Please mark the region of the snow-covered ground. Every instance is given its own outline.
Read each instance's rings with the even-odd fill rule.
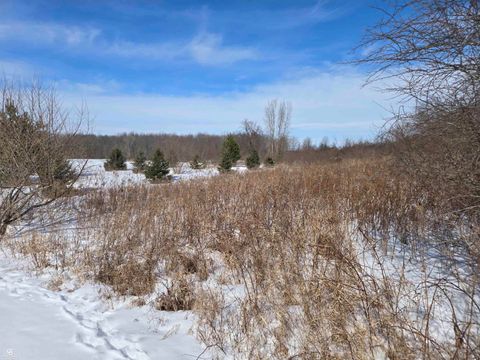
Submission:
[[[51,269],[40,273],[31,273],[27,262],[0,252],[0,360],[41,359],[170,359],[212,359],[212,353],[196,339],[194,332],[196,316],[190,311],[167,312],[155,310],[147,297],[144,304],[132,303],[132,298],[119,298],[112,295],[106,286],[81,281],[76,275],[65,272],[60,274]],[[452,324],[452,308],[456,316],[456,320],[463,327],[469,320],[463,314],[479,319],[478,309],[467,309],[471,301],[456,280],[466,278],[474,274],[460,274],[451,278],[446,271],[451,265],[442,258],[442,254],[430,249],[423,254],[420,261],[398,249],[389,253],[403,256],[382,256],[372,257],[372,251],[358,247],[358,257],[361,261],[366,284],[371,279],[388,282],[393,280],[404,285],[397,304],[405,314],[405,318],[414,321],[421,328],[425,323],[424,314],[429,312],[430,335],[442,341],[455,338],[455,330]],[[141,173],[134,173],[132,163],[127,163],[127,171],[104,171],[104,159],[90,160],[73,160],[77,167],[85,165],[83,173],[76,185],[80,188],[108,188],[149,183]],[[220,174],[215,167],[198,170],[191,169],[187,162],[169,171],[174,181],[183,181],[214,176]],[[239,311],[244,289],[239,285],[226,290],[214,280],[205,285],[221,291],[229,306],[224,308],[225,312]],[[448,284],[441,288],[446,292],[437,294],[437,287],[429,285],[441,283]],[[469,326],[478,335],[479,324],[475,323]],[[232,170],[242,173],[247,169],[240,165]],[[478,304],[478,294],[473,296]]]
[[[206,354],[201,355],[204,349],[192,334],[193,314],[189,312],[152,312],[151,307],[147,305],[139,307],[119,300],[108,300],[101,296],[103,289],[100,285],[85,284],[81,285],[68,278],[59,289],[52,290],[51,274],[36,276],[21,268],[25,265],[2,255],[0,261],[0,359],[20,360],[41,359],[106,359],[208,359]]]
[[[141,305],[129,303],[128,299],[123,300],[108,296],[108,288],[98,284],[82,283],[67,274],[62,274],[62,281],[55,285],[56,273],[48,271],[42,274],[32,273],[26,262],[0,252],[0,360],[55,359],[134,359],[138,360],[151,359],[210,359],[209,354],[193,334],[194,314],[189,311],[165,312],[155,310],[150,304]],[[104,171],[104,159],[93,159],[85,160],[77,159],[72,161],[77,168],[83,168],[82,174],[75,185],[78,189],[119,187],[149,183],[142,173],[135,173],[131,162],[127,162],[127,171]],[[219,175],[215,166],[199,170],[191,169],[188,163],[184,163],[170,171],[173,181],[182,181]],[[238,172],[246,171],[245,167],[240,166],[232,169]]]
[[[119,171],[105,171],[104,167],[105,159],[76,159],[72,160],[77,168],[83,168],[82,174],[75,185],[78,188],[105,188],[119,186],[123,186],[143,184],[149,184],[143,173],[134,173],[132,162],[127,162],[127,170]],[[170,171],[173,181],[183,181],[198,178],[204,178],[218,175],[219,173],[216,167],[209,167],[197,170],[191,168],[188,163],[182,163],[177,167],[171,168]],[[247,170],[245,166],[236,166],[231,170],[242,173]]]
[[[137,359],[205,359],[210,358],[203,345],[197,341],[193,333],[194,315],[188,311],[166,312],[155,311],[149,303],[141,306],[131,304],[126,300],[107,300],[105,294],[108,290],[100,285],[92,284],[81,284],[70,278],[65,273],[60,288],[51,289],[52,280],[56,275],[51,273],[31,274],[25,262],[3,254],[0,258],[0,359],[18,360],[41,359]],[[75,185],[79,188],[103,188],[143,184],[149,184],[142,173],[134,173],[132,163],[127,163],[127,171],[105,171],[103,165],[105,160],[99,159],[73,160],[76,167],[84,167],[82,175]],[[174,182],[218,175],[218,169],[212,168],[193,170],[187,163],[170,171]],[[245,170],[240,166],[234,170],[241,171]]]
[[[76,168],[83,168],[82,173],[75,185],[78,188],[105,188],[117,186],[124,186],[147,183],[145,176],[142,173],[133,173],[133,166],[131,162],[127,162],[127,170],[121,171],[105,171],[104,167],[105,159],[76,159],[72,162]]]

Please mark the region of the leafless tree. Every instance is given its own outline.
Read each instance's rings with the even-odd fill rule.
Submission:
[[[264,122],[269,145],[268,146],[268,154],[273,158],[280,159],[288,148],[288,139],[292,110],[291,103],[275,99],[268,102],[265,108],[265,113]]]
[[[381,9],[384,19],[370,29],[363,44],[366,55],[358,62],[374,64],[376,70],[371,74],[370,81],[391,77],[394,84],[388,89],[413,101],[415,106],[413,111],[401,109],[394,117],[392,126],[384,134],[396,144],[395,154],[399,171],[406,173],[432,190],[441,190],[447,204],[455,210],[474,209],[480,210],[478,192],[480,188],[479,172],[480,146],[480,4],[478,0],[397,0],[385,9]]]
[[[422,104],[448,104],[453,102],[468,105],[478,101],[480,78],[480,16],[478,0],[394,0],[389,7],[380,9],[385,17],[378,24],[369,30],[361,47],[365,56],[358,62],[376,65],[376,69],[371,75],[370,81],[391,77],[395,79],[390,90],[414,99]]]
[[[253,121],[246,119],[242,122],[243,133],[244,132],[247,138],[249,147],[251,149],[256,149],[258,152],[260,147],[261,146],[263,133],[261,128],[258,124]]]
[[[44,88],[38,83],[33,83],[28,86],[11,82],[4,78],[0,95],[0,237],[5,235],[8,225],[27,219],[33,220],[38,210],[47,206],[51,206],[70,192],[83,167],[75,168],[67,159],[65,155],[72,138],[78,130],[81,123],[85,123],[87,113],[84,108],[79,111],[77,121],[72,122],[70,113],[63,109],[53,88]]]
[[[265,109],[265,113],[264,122],[266,133],[268,140],[268,152],[269,156],[273,156],[275,152],[276,125],[276,121],[277,115],[276,116],[277,106],[277,99],[271,101],[266,105]]]
[[[381,9],[385,18],[369,31],[364,44],[364,57],[357,62],[375,65],[375,70],[370,77],[369,81],[390,78],[392,85],[386,89],[403,97],[414,105],[413,110],[401,108],[394,116],[392,124],[383,134],[392,144],[393,156],[392,169],[398,177],[406,177],[411,184],[421,190],[422,196],[415,201],[429,207],[428,219],[431,223],[427,233],[421,239],[415,238],[415,243],[426,242],[429,249],[445,253],[450,264],[451,274],[457,283],[462,284],[469,306],[477,306],[479,284],[477,276],[461,277],[461,273],[477,273],[480,266],[480,248],[478,240],[480,233],[480,5],[478,0],[397,0],[386,9]],[[466,313],[461,315],[469,320],[461,332],[456,319],[452,320],[458,342],[458,352],[466,348],[464,358],[475,358],[476,346],[470,348],[475,341],[468,340],[468,328],[471,323],[478,323],[478,314]],[[437,279],[436,288],[446,294],[449,288]]]
[[[311,138],[308,137],[303,140],[301,148],[303,150],[311,150],[315,148],[315,147],[312,142]]]

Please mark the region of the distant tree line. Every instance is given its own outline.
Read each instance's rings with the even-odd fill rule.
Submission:
[[[218,161],[222,150],[222,144],[226,137],[222,135],[210,135],[206,134],[186,135],[164,134],[148,134],[125,133],[116,135],[100,135],[80,134],[75,136],[75,144],[70,149],[69,158],[105,158],[109,157],[113,149],[120,149],[123,155],[128,159],[135,159],[141,152],[148,158],[152,157],[157,149],[162,149],[166,159],[172,164],[181,161],[192,161],[196,156],[203,160]],[[248,156],[250,140],[249,134],[239,133],[232,134],[235,140],[240,146],[242,158]],[[262,158],[266,156],[268,140],[264,135],[257,135],[256,142],[257,150]]]
[[[291,103],[275,99],[268,102],[265,108],[264,121],[264,128],[252,121],[244,120],[242,124],[242,130],[236,133],[225,136],[204,134],[200,133],[195,135],[159,134],[148,134],[126,133],[115,135],[103,135],[81,134],[77,135],[68,155],[72,158],[107,158],[111,153],[112,149],[118,149],[127,159],[134,159],[141,154],[150,158],[157,149],[161,149],[167,161],[174,164],[180,161],[191,161],[196,157],[205,160],[219,161],[219,154],[224,153],[223,143],[225,139],[231,136],[241,149],[240,158],[250,158],[250,163],[257,163],[257,158],[265,158],[272,162],[280,160],[288,149],[290,141],[289,132],[292,110]]]
[[[74,140],[78,144],[69,149],[68,158],[110,158],[113,149],[119,149],[127,159],[135,160],[139,157],[151,159],[157,149],[161,149],[165,157],[171,165],[179,161],[185,162],[200,161],[210,161],[217,162],[221,160],[223,142],[229,136],[200,134],[196,135],[150,134],[140,134],[130,133],[115,135],[76,135]],[[314,144],[312,140],[308,138],[301,143],[293,138],[288,138],[288,146],[281,161],[290,162],[312,162],[373,155],[386,152],[387,143],[362,141],[347,141],[341,146],[328,143],[328,139],[324,139],[318,144]],[[258,157],[260,162],[264,162],[269,156],[269,138],[261,133],[251,130],[252,123],[248,123],[246,133],[236,133],[232,135],[240,149],[240,155],[242,159],[254,158]]]
[[[378,144],[346,141],[345,145],[339,148],[334,144],[329,144],[328,138],[324,138],[317,146],[308,138],[301,143],[289,134],[289,130],[292,114],[292,105],[287,101],[274,99],[267,103],[264,110],[263,126],[253,121],[246,119],[241,123],[241,130],[235,133],[226,135],[214,135],[201,133],[194,135],[125,133],[116,135],[100,135],[82,134],[76,135],[69,154],[69,158],[108,158],[114,150],[121,153],[126,159],[135,161],[139,160],[152,159],[156,151],[160,149],[166,161],[173,166],[179,162],[191,162],[195,168],[205,161],[210,161],[219,164],[221,169],[227,170],[236,163],[238,159],[243,159],[249,168],[254,168],[263,163],[270,167],[279,162],[310,162],[326,160],[337,160],[344,157],[352,157],[376,151],[384,145]]]
[[[347,140],[341,147],[334,144],[329,144],[323,140],[319,145],[313,145],[308,137],[302,145],[297,145],[286,152],[283,161],[289,163],[304,163],[323,162],[340,161],[348,159],[354,159],[375,157],[388,155],[391,151],[392,147],[392,143],[388,141],[353,141]]]

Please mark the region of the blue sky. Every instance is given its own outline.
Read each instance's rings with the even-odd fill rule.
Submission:
[[[346,138],[364,139],[373,137],[387,114],[388,101],[383,94],[370,87],[362,87],[365,79],[365,69],[342,64],[352,58],[352,50],[359,42],[366,26],[374,24],[379,14],[369,6],[375,2],[362,0],[326,1],[297,0],[293,1],[120,1],[42,1],[0,0],[0,70],[9,76],[25,79],[34,76],[55,84],[67,107],[86,101],[93,119],[91,130],[96,133],[116,133],[124,131],[194,133],[200,132],[221,133],[238,130],[241,121],[246,118],[262,123],[264,105],[270,99],[277,98],[291,101],[293,108],[291,133],[300,139],[308,136],[317,141],[327,136],[340,142]]]

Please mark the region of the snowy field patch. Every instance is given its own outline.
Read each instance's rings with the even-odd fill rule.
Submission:
[[[149,184],[143,173],[136,173],[132,162],[127,160],[127,169],[118,171],[106,171],[104,168],[105,159],[72,159],[75,169],[83,169],[82,174],[74,186],[79,189],[121,187],[134,185]],[[170,169],[170,174],[173,181],[183,181],[201,178],[206,178],[218,175],[220,171],[215,167],[207,167],[203,169],[192,169],[188,163],[180,163],[179,165]],[[240,173],[244,173],[248,169],[244,166],[234,166],[231,170]]]
[[[52,278],[47,273],[37,277],[22,269],[26,265],[1,255],[0,260],[0,359],[26,360],[31,359],[96,359],[100,360],[127,359],[143,360],[150,359],[195,359],[204,351],[204,347],[198,342],[192,334],[194,315],[190,312],[153,312],[150,306],[134,306],[127,301],[117,300],[107,300],[101,295],[106,289],[100,285],[86,284],[81,285],[72,279],[66,280],[58,291],[50,290]]]

